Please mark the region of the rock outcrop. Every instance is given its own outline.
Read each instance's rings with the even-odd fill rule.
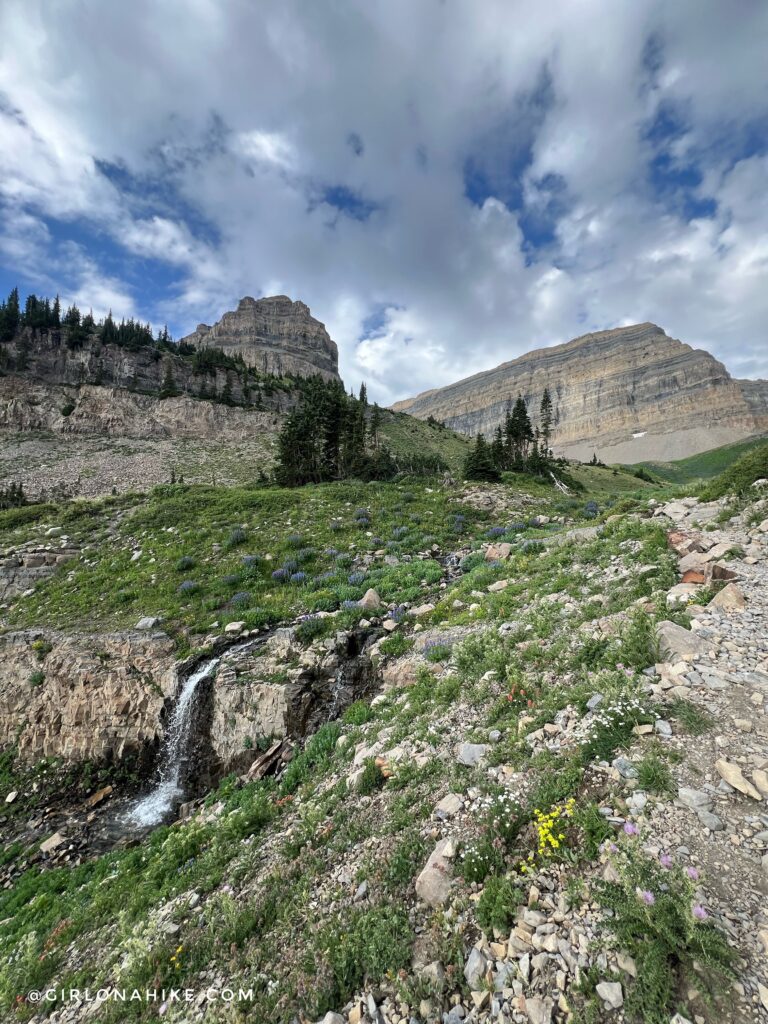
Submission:
[[[183,395],[162,399],[116,387],[88,385],[73,386],[42,383],[18,377],[0,378],[0,430],[18,433],[49,431],[61,434],[135,438],[189,438],[227,440],[245,439],[264,431],[273,432],[279,429],[283,414],[296,404],[297,396],[290,392],[281,393],[282,404],[270,410],[229,406],[210,401],[202,401]]]
[[[671,338],[657,325],[646,323],[586,335],[567,343],[532,352],[444,388],[435,389],[396,404],[394,408],[424,419],[430,415],[467,434],[491,434],[504,419],[507,407],[520,393],[525,399],[535,426],[544,388],[549,387],[554,407],[553,447],[558,454],[587,460],[596,452],[603,461],[632,462],[648,459],[672,460],[768,431],[768,381],[734,381],[724,366],[710,354]]]
[[[215,347],[232,356],[241,356],[246,364],[262,372],[279,376],[311,376],[316,374],[328,380],[338,379],[338,350],[322,323],[311,316],[309,306],[281,295],[257,299],[247,296],[241,299],[235,311],[226,312],[214,326],[200,324],[193,333],[183,338],[182,342],[200,349]]]
[[[15,747],[21,760],[33,763],[46,756],[73,761],[90,760],[116,763],[129,755],[148,755],[162,730],[161,715],[166,699],[174,695],[178,683],[172,639],[162,634],[119,633],[109,634],[60,634],[50,631],[27,631],[8,634],[0,639],[0,660],[2,664],[0,695],[0,751]]]

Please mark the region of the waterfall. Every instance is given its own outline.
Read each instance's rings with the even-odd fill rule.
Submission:
[[[126,817],[132,824],[142,827],[148,827],[160,824],[172,809],[174,804],[183,794],[180,782],[182,762],[188,747],[190,725],[195,695],[199,683],[210,675],[219,663],[220,657],[215,657],[207,660],[186,679],[172,712],[161,755],[157,785],[128,811]]]

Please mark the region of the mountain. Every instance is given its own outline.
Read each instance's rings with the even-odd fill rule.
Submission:
[[[498,367],[395,404],[393,408],[424,419],[431,416],[461,433],[490,435],[504,419],[508,403],[523,394],[535,426],[543,389],[549,387],[554,407],[553,445],[556,453],[584,460],[596,453],[603,461],[628,463],[651,459],[673,460],[768,431],[768,381],[737,381],[711,354],[673,339],[655,324],[645,323],[585,335],[564,344],[530,352]]]
[[[281,295],[256,299],[249,296],[242,298],[235,311],[226,312],[214,326],[200,324],[194,332],[180,341],[199,349],[216,348],[233,357],[240,356],[247,365],[267,374],[279,376],[311,376],[317,374],[326,379],[339,379],[337,347],[328,334],[323,324],[311,315],[308,305]]]

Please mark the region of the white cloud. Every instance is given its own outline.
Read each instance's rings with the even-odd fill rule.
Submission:
[[[81,302],[171,323],[179,333],[216,318],[243,294],[283,292],[306,301],[339,343],[342,372],[350,385],[367,376],[371,394],[385,402],[476,372],[530,349],[633,320],[653,320],[684,341],[708,348],[739,372],[768,374],[763,328],[768,317],[766,158],[754,152],[755,125],[768,116],[768,82],[763,69],[768,7],[750,4],[738,17],[714,0],[622,4],[490,0],[484,5],[378,0],[363,5],[275,0],[258,5],[185,2],[83,5],[71,0],[4,0],[0,19],[0,193],[8,212],[0,231],[3,263],[53,291],[65,278]],[[137,280],[135,263],[119,277],[73,230],[83,222],[118,249],[113,256],[166,262],[180,283],[163,297]],[[666,195],[650,179],[649,164],[661,144],[647,133],[660,107],[678,112],[678,133],[664,142],[672,167]],[[467,160],[483,174],[493,195],[476,205],[463,194]],[[323,201],[327,189],[341,186],[360,203],[357,220]],[[689,219],[685,199],[718,203],[714,217]],[[674,189],[694,164],[702,183]],[[70,225],[78,246],[61,247]],[[107,178],[104,164],[121,170]]]

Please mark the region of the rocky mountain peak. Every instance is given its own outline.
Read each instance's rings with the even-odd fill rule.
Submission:
[[[431,390],[396,404],[394,408],[425,419],[431,415],[461,433],[490,435],[503,422],[509,404],[522,394],[535,425],[544,387],[550,390],[554,408],[554,451],[572,458],[589,459],[595,451],[607,462],[625,462],[680,458],[768,430],[768,384],[734,380],[723,365],[709,353],[673,338],[651,321],[586,334],[564,343],[533,351],[448,386]]]
[[[308,306],[285,295],[278,295],[256,299],[251,296],[241,298],[235,311],[226,312],[215,325],[200,324],[194,332],[180,340],[197,348],[216,347],[231,356],[241,355],[246,364],[266,373],[281,375],[309,376],[317,374],[326,379],[338,379],[338,352],[323,323],[312,316]]]

